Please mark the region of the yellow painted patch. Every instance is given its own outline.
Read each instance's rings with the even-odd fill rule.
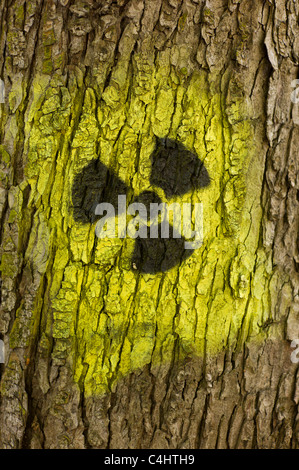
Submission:
[[[244,103],[238,96],[229,108],[225,108],[224,96],[207,88],[206,72],[195,73],[190,77],[175,72],[162,57],[158,66],[144,73],[140,58],[135,56],[136,68],[128,97],[128,87],[113,81],[102,95],[91,86],[85,90],[80,70],[70,72],[68,90],[58,77],[48,79],[43,76],[35,78],[26,133],[26,147],[28,151],[26,178],[31,190],[28,206],[34,210],[35,228],[30,237],[26,258],[47,278],[50,304],[47,313],[47,336],[55,337],[54,359],[64,358],[71,361],[75,379],[84,389],[86,395],[100,394],[112,389],[120,378],[150,363],[154,365],[172,360],[175,345],[179,345],[181,356],[204,356],[218,352],[225,348],[241,345],[248,335],[258,335],[258,323],[267,317],[269,310],[269,293],[272,268],[258,244],[261,217],[260,200],[262,181],[262,167],[259,163],[259,148],[254,142],[254,131]],[[167,202],[202,202],[204,210],[204,244],[179,266],[165,273],[141,274],[131,269],[130,258],[133,247],[132,240],[100,240],[95,237],[95,226],[82,225],[73,220],[71,194],[74,177],[92,160],[98,158],[117,173],[137,193],[149,189],[150,157],[155,145],[156,136],[175,139],[197,154],[204,163],[211,178],[211,186]]]

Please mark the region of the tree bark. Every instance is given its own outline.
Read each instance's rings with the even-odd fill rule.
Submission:
[[[0,175],[1,243],[1,297],[0,338],[5,343],[5,362],[1,367],[0,443],[2,448],[298,448],[298,364],[291,360],[291,341],[299,337],[299,256],[298,252],[299,202],[299,105],[291,99],[299,63],[299,4],[290,0],[81,0],[1,0],[1,76],[5,86],[5,102],[1,105],[1,171]],[[203,206],[204,241],[201,247],[181,259],[169,240],[164,243],[164,265],[146,272],[139,268],[144,252],[135,239],[99,240],[95,234],[95,221],[89,217],[102,173],[111,181],[103,189],[108,195],[116,187],[124,187],[131,201],[146,193],[163,202],[201,202]],[[168,191],[169,177],[158,165],[153,178],[153,158],[158,144],[178,148],[194,162],[195,155],[206,173],[206,185],[180,190],[188,167],[178,174],[179,189]]]

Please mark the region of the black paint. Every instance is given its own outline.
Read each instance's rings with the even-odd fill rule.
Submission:
[[[125,195],[127,192],[127,187],[125,183],[108,169],[100,160],[93,160],[76,176],[74,180],[72,192],[73,214],[74,218],[77,222],[88,223],[93,223],[101,217],[95,215],[95,209],[98,203],[111,203],[114,207],[117,215],[118,199],[118,195]]]
[[[132,258],[132,267],[143,273],[154,274],[160,272],[165,272],[174,267],[181,264],[182,261],[190,257],[194,250],[186,250],[184,246],[185,240],[184,238],[174,238],[175,230],[170,224],[169,229],[169,239],[161,238],[161,225],[159,224],[158,232],[160,237],[156,239],[149,238],[150,230],[148,227],[148,238],[136,238],[135,247]]]
[[[150,183],[155,186],[159,187],[163,189],[167,198],[185,194],[192,190],[198,189],[206,187],[210,184],[210,179],[207,171],[204,165],[196,155],[186,149],[182,144],[170,139],[157,139],[157,143],[156,148],[151,157],[152,165],[152,170],[150,179]]]
[[[148,215],[150,214],[150,204],[157,203],[155,204],[160,204],[163,202],[162,201],[158,195],[155,192],[151,191],[145,191],[140,194],[134,199],[134,202],[141,203],[145,205]]]
[[[152,185],[163,189],[167,198],[184,195],[190,191],[207,187],[210,183],[210,177],[204,165],[196,155],[186,149],[182,144],[170,139],[157,139],[156,147],[151,157],[152,169],[150,179]],[[119,195],[128,195],[129,189],[122,180],[97,159],[92,161],[75,177],[72,190],[73,215],[75,220],[82,223],[93,223],[101,217],[95,215],[95,209],[98,203],[111,203],[114,207],[117,216],[118,200]],[[170,238],[162,239],[159,226],[159,239],[149,239],[150,231],[148,227],[148,239],[137,238],[135,242],[135,248],[132,258],[132,268],[144,273],[152,273],[165,272],[179,264],[192,255],[193,250],[186,250],[184,246],[185,238],[174,238],[174,228],[170,225]],[[149,217],[151,203],[163,203],[155,191],[145,191],[133,198],[133,202],[141,202],[146,206]]]

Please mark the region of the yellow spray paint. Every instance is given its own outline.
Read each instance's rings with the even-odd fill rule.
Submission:
[[[37,298],[30,332],[38,331],[35,319],[42,310],[42,346],[50,351],[51,337],[55,339],[52,357],[55,361],[70,360],[74,373],[74,378],[84,389],[86,395],[102,394],[112,389],[120,378],[148,364],[155,365],[172,360],[175,346],[179,344],[180,357],[210,355],[229,347],[239,347],[249,335],[259,337],[259,323],[269,315],[269,292],[275,288],[275,280],[271,279],[272,267],[259,244],[261,214],[260,201],[263,168],[260,164],[258,143],[254,141],[254,130],[246,102],[237,94],[228,108],[219,89],[208,81],[206,72],[195,72],[191,75],[175,70],[161,52],[160,63],[145,74],[139,56],[135,56],[136,69],[130,89],[126,73],[120,66],[103,92],[98,86],[83,87],[84,77],[79,68],[69,74],[68,89],[59,77],[35,76],[25,130],[27,158],[25,178],[31,190],[27,207],[34,212],[34,221],[25,258],[47,280],[46,299],[42,308],[42,299]],[[134,245],[134,240],[98,240],[95,235],[95,225],[81,224],[73,219],[71,195],[74,177],[92,160],[98,158],[119,175],[136,194],[149,189],[150,161],[156,138],[165,136],[178,141],[197,154],[209,171],[211,186],[166,202],[202,202],[204,210],[204,244],[188,259],[166,273],[142,274],[131,268],[130,258]],[[10,339],[12,345],[23,344],[17,318]],[[11,263],[3,258],[1,269],[9,271]],[[15,199],[16,215],[21,213],[21,204]],[[163,193],[156,188],[157,193],[163,199]],[[24,222],[20,217],[20,231]]]

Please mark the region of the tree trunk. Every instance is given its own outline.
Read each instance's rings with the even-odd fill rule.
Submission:
[[[4,102],[1,106],[1,297],[0,338],[5,344],[5,362],[1,367],[1,398],[0,439],[2,448],[298,448],[298,363],[290,342],[299,338],[298,306],[299,266],[298,241],[299,213],[299,110],[292,81],[298,77],[299,53],[299,3],[289,0],[18,0],[1,0],[1,77],[5,84]],[[96,236],[94,210],[99,192],[113,202],[123,189],[130,203],[149,196],[151,202],[202,203],[204,236],[202,247],[186,252],[175,238],[155,241],[128,238],[101,239]],[[191,178],[194,165],[199,168],[198,179]]]

